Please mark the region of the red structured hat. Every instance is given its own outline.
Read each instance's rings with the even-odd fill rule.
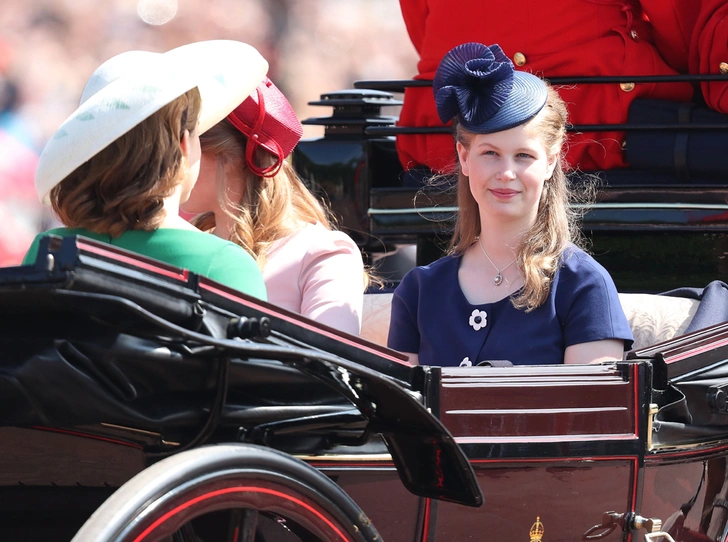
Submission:
[[[283,161],[292,151],[302,136],[302,126],[289,102],[281,92],[267,77],[247,99],[238,106],[227,118],[231,123],[249,139],[246,148],[246,162],[249,169],[257,175],[271,177],[279,171]],[[254,151],[257,146],[261,146],[277,158],[274,164],[265,168],[258,167],[254,162]]]

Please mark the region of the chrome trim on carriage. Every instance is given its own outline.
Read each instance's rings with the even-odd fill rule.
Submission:
[[[379,209],[371,208],[367,210],[368,215],[383,215],[406,214],[434,213],[449,212],[458,212],[458,206],[444,206],[442,207],[432,207],[410,208],[386,209]]]
[[[702,452],[707,454],[728,449],[728,439],[724,438],[718,440],[706,441],[683,444],[653,444],[649,454],[645,456],[645,459],[656,458],[666,454],[683,454],[687,452],[700,453]]]
[[[655,418],[659,410],[659,406],[655,403],[650,403],[649,407],[648,418],[648,424],[646,434],[647,437],[646,448],[648,452],[653,450],[654,446],[653,441],[653,431]]]
[[[99,425],[113,429],[129,432],[152,437],[158,438],[163,445],[175,447],[180,446],[180,442],[169,441],[165,440],[161,434],[161,433],[115,424],[105,422],[101,422]]]
[[[611,202],[607,203],[597,203],[592,205],[586,204],[571,204],[574,209],[593,209],[597,210],[618,209],[649,209],[672,210],[711,210],[728,211],[728,204],[676,203],[658,203],[642,202],[616,203]],[[387,209],[369,208],[367,212],[368,216],[383,215],[414,214],[447,213],[455,213],[459,210],[457,206],[442,206],[440,207],[402,208],[392,209]]]
[[[728,204],[691,203],[664,203],[632,202],[622,203],[614,202],[598,203],[593,205],[585,204],[572,204],[572,208],[583,208],[588,209],[592,208],[603,209],[670,209],[683,210],[687,209],[704,210],[728,210]]]
[[[304,461],[326,461],[349,462],[392,462],[394,458],[389,454],[384,453],[380,454],[363,454],[359,455],[355,454],[319,455],[304,455],[292,454],[297,458]]]

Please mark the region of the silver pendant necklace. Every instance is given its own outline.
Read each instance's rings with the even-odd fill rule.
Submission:
[[[496,286],[500,286],[504,279],[502,272],[507,269],[516,262],[517,258],[512,261],[507,265],[501,269],[497,267],[488,255],[483,246],[479,236],[478,243],[483,253],[496,271],[498,272],[493,279],[493,281]]]

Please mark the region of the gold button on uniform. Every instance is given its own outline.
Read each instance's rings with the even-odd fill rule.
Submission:
[[[728,62],[721,62],[719,65],[719,69],[722,74],[728,74]]]
[[[630,92],[634,90],[635,86],[635,83],[629,82],[627,83],[620,83],[620,87],[622,91],[626,92]]]
[[[514,64],[517,66],[522,66],[526,64],[527,60],[526,61],[526,56],[522,53],[520,52],[516,52],[513,57]]]
[[[635,30],[631,30],[630,33],[631,38],[636,42],[639,41],[639,35],[637,31]]]

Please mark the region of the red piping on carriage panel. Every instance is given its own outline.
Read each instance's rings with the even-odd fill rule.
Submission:
[[[303,328],[331,338],[348,345],[357,347],[357,348],[387,359],[387,360],[411,367],[408,362],[381,351],[369,347],[361,342],[357,342],[349,340],[345,336],[332,333],[321,327],[309,325],[305,320],[291,317],[281,312],[276,312],[274,316],[280,319],[297,325]],[[244,304],[262,312],[266,312],[270,309],[255,303],[248,299],[243,299],[235,294],[219,288],[201,280],[200,287],[222,297]]]
[[[427,498],[425,500],[425,508],[423,520],[422,542],[428,542],[429,534],[429,527],[431,511],[431,499]]]
[[[144,270],[151,271],[157,274],[183,281],[187,281],[188,277],[188,269],[168,268],[148,263],[140,258],[127,256],[118,252],[107,250],[92,244],[83,242],[79,242],[79,247],[86,251],[100,256],[107,257]]]

